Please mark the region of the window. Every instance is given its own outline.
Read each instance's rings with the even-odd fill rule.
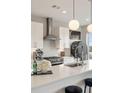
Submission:
[[[92,32],[89,32],[88,35],[88,44],[91,48],[92,46]]]
[[[89,52],[89,59],[92,59],[92,32],[88,32],[88,40]]]

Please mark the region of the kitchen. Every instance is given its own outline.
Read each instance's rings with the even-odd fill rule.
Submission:
[[[72,85],[76,85],[77,88],[82,88],[82,91],[84,91],[84,79],[93,77],[92,76],[92,67],[91,63],[92,55],[92,47],[91,42],[89,42],[92,37],[87,37],[92,33],[91,30],[91,1],[85,0],[83,1],[79,0],[75,0],[75,4],[77,9],[76,14],[77,20],[78,18],[82,25],[81,24],[77,30],[72,30],[68,27],[68,23],[72,18],[72,13],[76,11],[71,11],[74,6],[67,6],[71,3],[69,2],[73,2],[72,5],[74,5],[74,0],[67,0],[69,1],[62,0],[56,1],[58,0],[49,1],[51,0],[32,0],[32,7],[31,13],[32,11],[31,18],[31,52],[32,50],[31,59],[32,57],[31,61],[32,65],[34,63],[34,59],[36,59],[37,65],[42,65],[41,69],[40,67],[39,67],[42,71],[47,69],[48,71],[48,69],[52,72],[48,72],[46,71],[39,74],[41,75],[32,75],[31,78],[31,83],[32,88],[31,89],[32,93],[65,93],[65,88],[68,86]],[[36,50],[41,52],[40,57],[39,55],[37,59],[35,55],[39,53]],[[51,62],[44,66],[45,65],[42,64],[46,62],[44,61]],[[79,45],[79,51],[77,47],[75,48],[75,45]],[[83,6],[82,8],[80,3],[84,4],[84,8]],[[87,88],[87,93],[91,92]],[[81,47],[80,48],[80,44],[83,45],[83,50],[81,45]],[[75,52],[76,48],[77,48],[78,52]],[[83,14],[79,12],[83,11]],[[62,10],[65,8],[67,10]],[[81,51],[81,55],[79,52]],[[79,53],[80,55],[76,55]],[[32,70],[33,72],[33,68],[32,66]],[[81,18],[79,17],[82,16]]]

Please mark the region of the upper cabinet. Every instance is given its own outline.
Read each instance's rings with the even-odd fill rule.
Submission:
[[[41,23],[32,21],[31,24],[31,48],[41,48],[42,50],[43,46],[43,24]]]
[[[60,42],[59,40],[60,44],[59,42],[60,46],[59,48],[63,49],[66,48],[70,48],[70,44],[69,33],[69,28],[63,27],[59,27],[59,34]]]
[[[69,28],[64,27],[60,27],[59,29],[60,35],[59,34],[60,39],[67,38],[69,38]]]

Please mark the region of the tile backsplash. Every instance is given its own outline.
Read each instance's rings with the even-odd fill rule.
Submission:
[[[58,49],[56,47],[56,42],[55,41],[45,40],[44,39],[43,50],[44,54],[43,55],[44,57],[53,56],[58,56]]]

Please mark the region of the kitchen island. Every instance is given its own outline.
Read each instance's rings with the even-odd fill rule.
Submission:
[[[51,69],[53,73],[53,74],[44,75],[32,76],[31,77],[31,86],[32,90],[31,88],[32,93],[64,93],[64,88],[69,85],[77,85],[82,87],[83,85],[83,79],[90,77],[92,77],[92,73],[91,64],[90,62],[86,62],[88,63],[81,66],[73,67],[65,66],[64,64],[55,66],[52,66]]]

